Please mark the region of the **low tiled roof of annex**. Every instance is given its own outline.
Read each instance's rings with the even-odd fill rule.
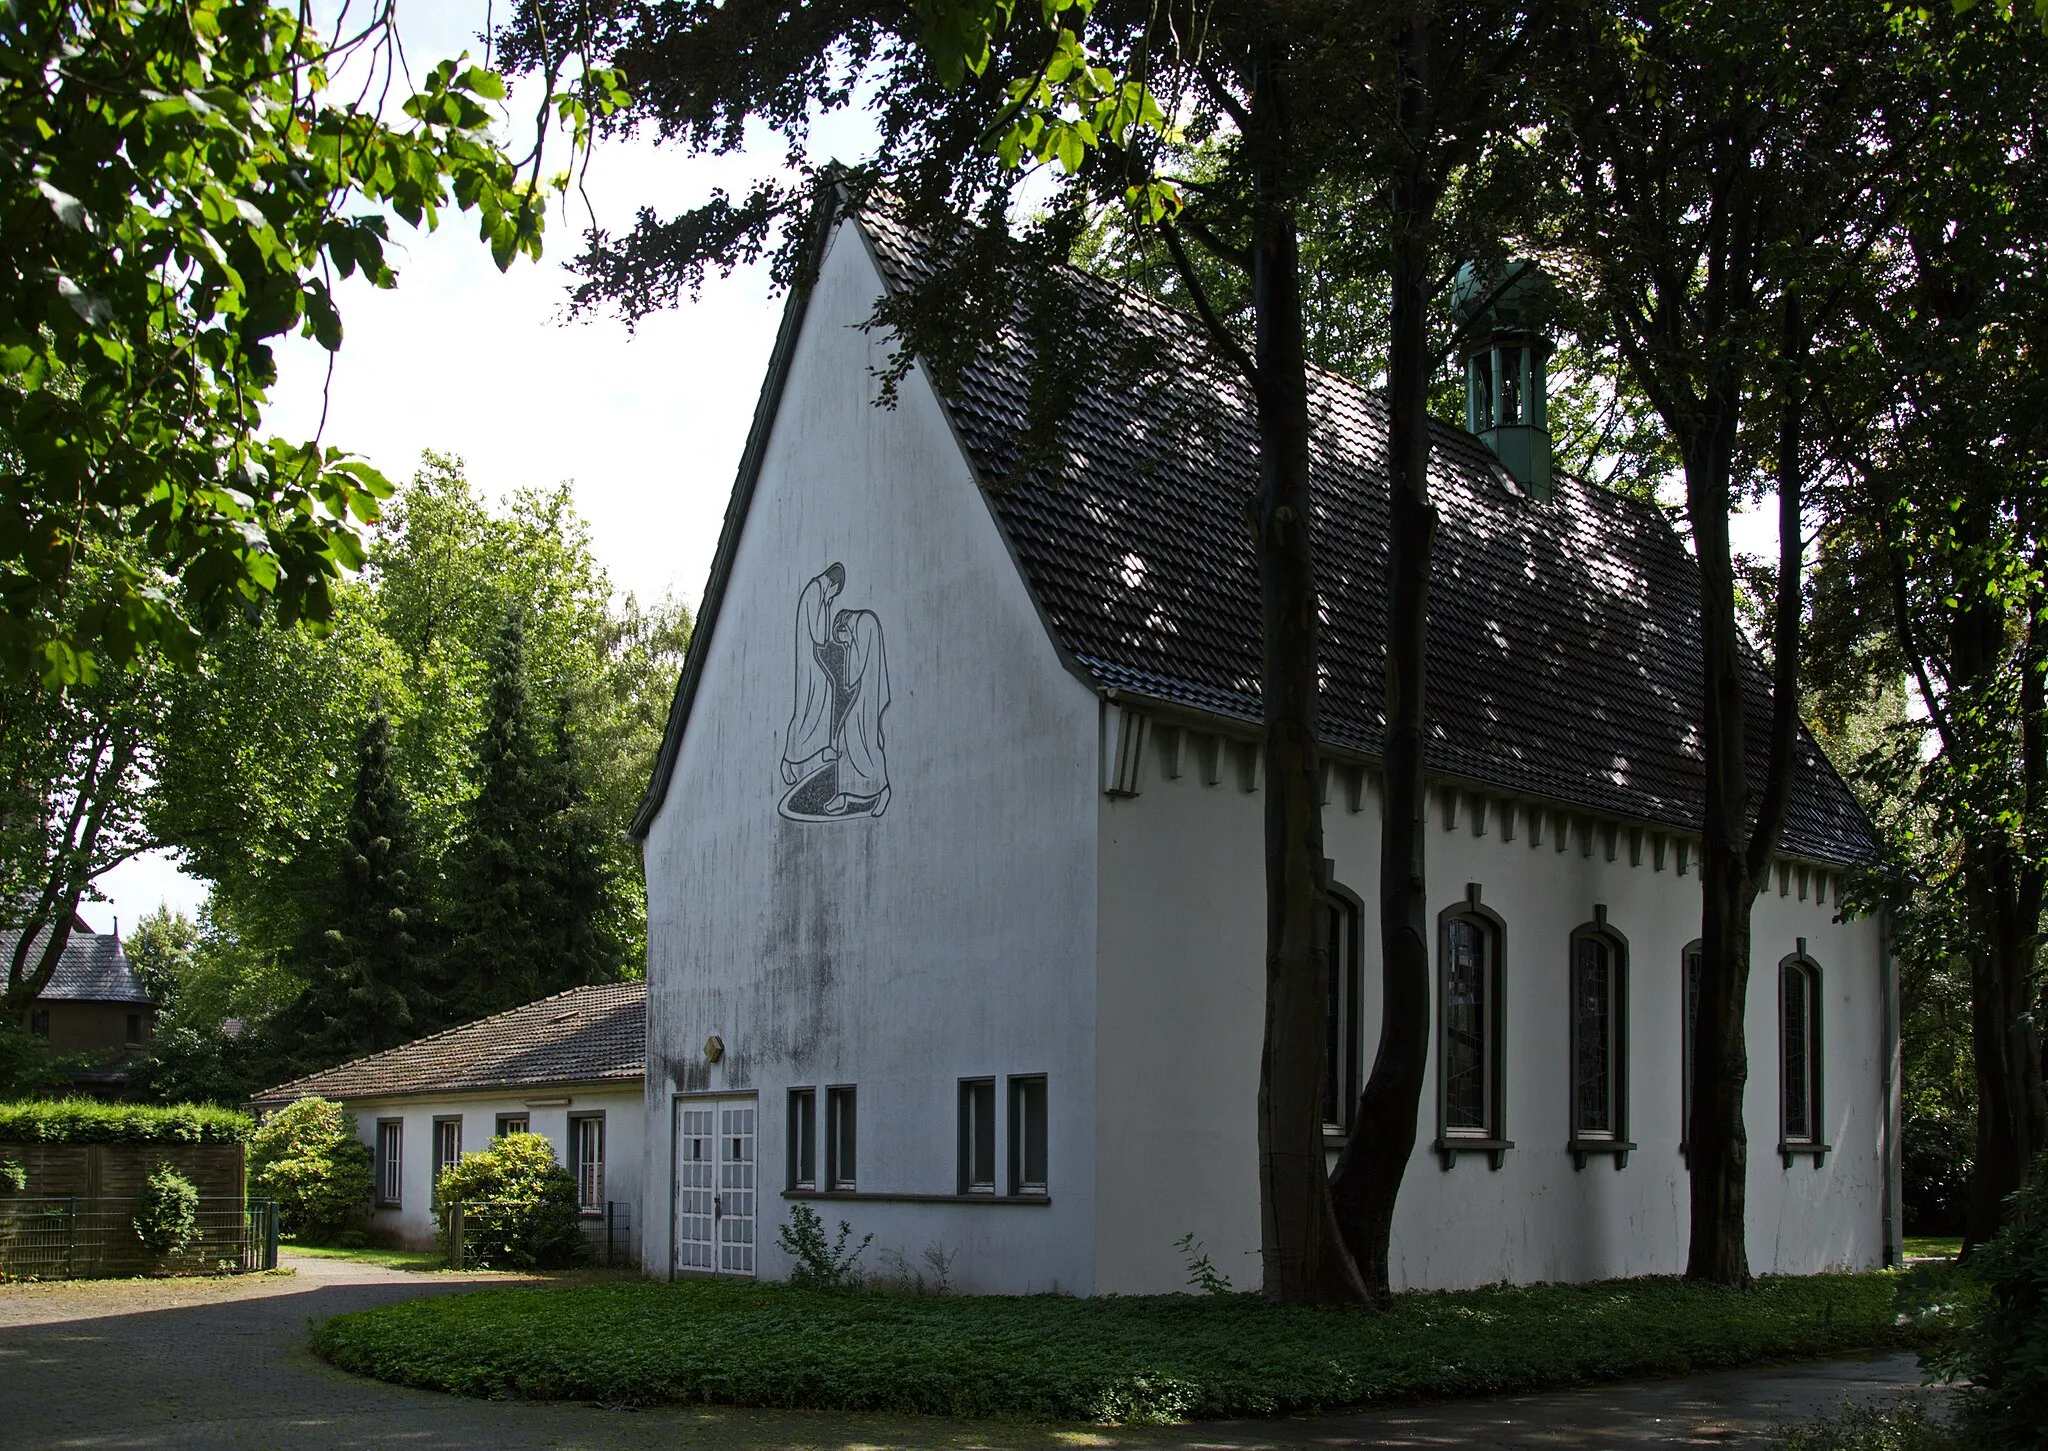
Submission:
[[[109,933],[83,932],[73,929],[50,981],[37,1000],[150,1004],[153,1000],[128,963],[117,937]],[[11,956],[22,935],[18,929],[0,929],[0,956]],[[41,933],[30,949],[32,956],[40,950],[43,938]]]
[[[1542,503],[1519,491],[1476,437],[1441,425],[1433,429],[1432,499],[1440,515],[1431,582],[1428,766],[1436,772],[1686,830],[1700,829],[1704,785],[1697,565],[1657,508],[1569,477]],[[1124,335],[1146,338],[1167,362],[1138,385],[1107,377],[1079,393],[1052,468],[1024,468],[1030,349],[1019,334],[967,365],[943,398],[1039,606],[1068,655],[1102,688],[1117,688],[1252,722],[1260,720],[1261,617],[1257,578],[1242,506],[1255,485],[1257,440],[1244,382],[1213,361],[1189,317],[1075,271],[1076,296]],[[1324,738],[1377,756],[1382,748],[1387,439],[1384,400],[1354,381],[1319,371],[1312,375]],[[1799,769],[1781,845],[1788,852],[1846,864],[1870,861],[1876,846],[1866,817],[1814,742],[1801,732]],[[878,208],[858,218],[892,287],[929,275],[933,249]],[[1753,655],[1746,688],[1753,788],[1760,791],[1770,711],[1768,678]]]
[[[251,1097],[256,1106],[275,1106],[313,1095],[338,1100],[487,1090],[639,1078],[645,1066],[645,984],[639,981],[580,987],[276,1086]]]

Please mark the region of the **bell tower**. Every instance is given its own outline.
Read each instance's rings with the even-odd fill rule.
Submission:
[[[1467,339],[1464,346],[1466,426],[1489,446],[1509,473],[1530,497],[1546,502],[1551,496],[1551,439],[1547,418],[1547,361],[1553,345],[1539,329],[1552,284],[1533,262],[1513,259],[1497,277],[1468,262],[1458,272],[1451,293],[1452,316]]]

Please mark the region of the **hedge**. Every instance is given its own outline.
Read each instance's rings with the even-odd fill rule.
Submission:
[[[157,1107],[109,1103],[81,1098],[0,1102],[0,1143],[106,1143],[131,1142],[245,1144],[254,1132],[254,1121],[246,1114],[216,1107],[191,1104]]]

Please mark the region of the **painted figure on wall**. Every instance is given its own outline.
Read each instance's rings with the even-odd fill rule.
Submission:
[[[779,805],[780,814],[798,820],[829,820],[883,814],[890,797],[882,718],[891,700],[881,620],[872,611],[835,608],[845,584],[845,569],[836,561],[805,585],[799,596],[794,633],[795,676],[793,709],[785,737],[780,777],[788,788]]]

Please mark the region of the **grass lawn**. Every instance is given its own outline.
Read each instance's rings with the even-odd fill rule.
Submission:
[[[1958,1257],[1961,1252],[1962,1241],[1960,1237],[1935,1237],[1907,1236],[1902,1239],[1903,1254],[1910,1257],[1938,1256],[1952,1258]]]
[[[901,1412],[1117,1423],[1320,1412],[1377,1401],[1525,1391],[1630,1376],[1673,1374],[1914,1344],[1926,1333],[1900,1324],[1894,1308],[1895,1275],[1869,1274],[1767,1279],[1748,1295],[1667,1278],[1404,1295],[1385,1313],[1278,1308],[1253,1295],[1074,1298],[902,1297],[720,1281],[514,1288],[415,1301],[334,1317],[314,1331],[313,1348],[340,1368],[398,1383],[488,1397]]]
[[[338,1260],[390,1269],[427,1271],[445,1268],[446,1257],[433,1251],[368,1248],[344,1248],[328,1246],[308,1246],[286,1241],[279,1246],[281,1254],[313,1258]]]

